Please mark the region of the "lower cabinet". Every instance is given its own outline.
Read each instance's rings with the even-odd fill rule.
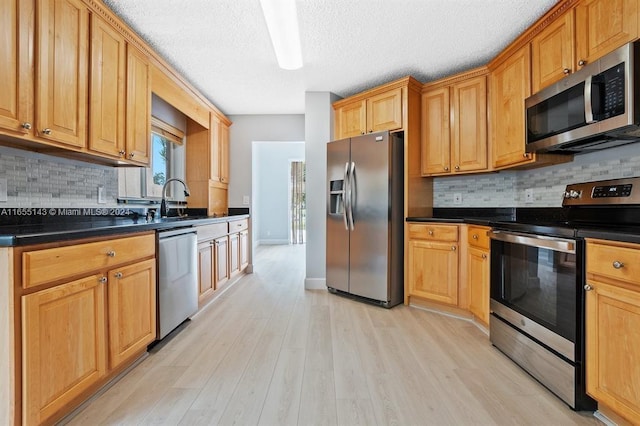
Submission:
[[[586,366],[587,374],[586,383],[587,393],[599,402],[599,409],[605,410],[603,405],[632,424],[640,424],[640,363],[637,358],[640,353],[640,261],[640,245],[597,240],[587,240],[586,263],[586,314]]]
[[[229,240],[227,236],[214,239],[215,257],[215,288],[218,289],[229,280],[230,276],[229,267]]]
[[[454,225],[430,224],[409,224],[408,261],[409,268],[408,273],[408,289],[409,297],[413,296],[450,305],[458,305],[458,271],[459,267],[458,250],[458,227]]]
[[[249,262],[249,237],[248,230],[245,230],[239,233],[239,247],[240,265],[240,269],[243,270],[248,266]]]
[[[239,233],[235,233],[228,236],[229,252],[229,275],[232,277],[236,275],[240,272],[240,262],[239,239]]]
[[[156,289],[155,234],[148,233],[143,235],[78,244],[71,242],[60,247],[48,245],[27,247],[21,251],[22,282],[16,284],[16,291],[21,294],[22,372],[22,424],[52,423],[67,414],[99,387],[143,353],[156,336]],[[50,283],[34,280],[40,267],[38,260],[41,256],[58,260],[58,264],[64,264],[65,270],[57,274],[82,278],[70,280],[51,278]],[[102,268],[85,260],[97,258],[103,256]],[[135,245],[137,252],[137,258],[124,248]],[[56,266],[51,265],[52,277],[56,276]]]
[[[212,294],[215,289],[214,274],[214,254],[213,241],[206,241],[204,242],[198,243],[198,258],[199,280],[199,304],[201,304]]]
[[[469,310],[479,322],[487,326],[489,322],[490,260],[490,241],[487,233],[490,228],[474,226],[468,226],[468,233],[467,262],[467,288],[469,300]]]

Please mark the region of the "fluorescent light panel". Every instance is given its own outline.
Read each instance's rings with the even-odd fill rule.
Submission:
[[[272,42],[278,63],[282,69],[293,70],[301,68],[303,64],[302,59],[300,40],[295,0],[260,0],[260,1]]]

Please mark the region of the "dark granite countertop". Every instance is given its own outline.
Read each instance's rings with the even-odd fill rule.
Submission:
[[[133,217],[129,216],[73,216],[35,221],[24,221],[18,224],[6,224],[0,225],[0,246],[8,247],[69,240],[147,231],[156,231],[204,225],[246,218],[248,214],[216,217],[194,216],[158,218],[147,221],[144,216]]]
[[[432,217],[407,217],[406,222],[431,222],[454,223],[462,223],[486,226],[490,226],[491,222],[514,220],[517,208],[434,208]]]

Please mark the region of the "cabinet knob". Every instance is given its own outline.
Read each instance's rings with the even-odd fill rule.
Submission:
[[[571,70],[568,68],[564,68],[563,71],[564,74],[567,75],[571,73]]]
[[[99,282],[103,284],[107,282],[107,277],[105,276],[103,276],[99,278]]]
[[[135,154],[133,152],[129,154],[129,158],[133,158]]]
[[[449,167],[444,167],[444,171],[449,171]]]
[[[616,269],[620,269],[624,267],[624,263],[619,261],[614,261],[612,264],[612,266]]]
[[[477,234],[473,234],[472,238],[475,240],[479,239],[478,238],[478,235]]]
[[[373,130],[371,129],[370,128],[369,133],[373,133]]]
[[[21,127],[26,130],[31,130],[32,126],[31,123],[27,122],[25,122],[21,124]]]
[[[361,131],[360,134],[363,135],[366,133],[363,131]]]
[[[455,168],[455,170],[460,170],[460,166],[458,165],[456,165]]]
[[[123,150],[121,150],[117,153],[119,153],[119,155],[123,156],[127,153]]]
[[[583,287],[585,291],[590,291],[594,288],[591,285],[587,284],[585,284],[584,287]]]
[[[528,153],[523,153],[523,157],[526,158],[530,158],[530,155],[532,154]]]
[[[456,246],[452,246],[451,249],[452,251],[456,251],[457,249],[457,247]]]
[[[429,230],[428,233],[429,235],[433,236],[434,235],[434,231],[433,230]]]
[[[578,61],[578,65],[582,67],[582,66],[586,65],[586,60],[581,59]]]
[[[112,250],[110,251],[109,251],[106,253],[108,257],[115,257],[116,253],[116,252]]]
[[[484,254],[482,254],[482,259],[487,259],[487,254],[482,253]]]
[[[49,128],[46,128],[42,130],[42,134],[46,135],[50,135],[52,132],[53,131]]]
[[[118,279],[122,278],[123,274],[120,272],[116,272],[114,275],[114,277]]]

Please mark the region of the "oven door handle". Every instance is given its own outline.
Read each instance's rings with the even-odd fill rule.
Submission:
[[[491,230],[489,233],[490,238],[501,241],[512,243],[525,245],[540,248],[544,248],[567,253],[575,254],[575,240],[563,239],[552,237],[515,233],[496,230]]]

